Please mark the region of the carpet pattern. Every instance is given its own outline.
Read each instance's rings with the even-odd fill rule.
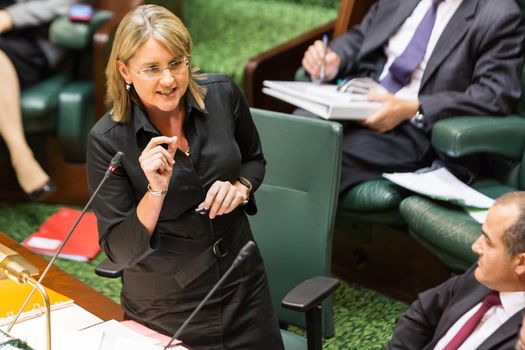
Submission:
[[[383,348],[390,338],[397,319],[408,306],[404,303],[400,302],[363,287],[342,281],[341,287],[335,292],[334,299],[335,336],[324,341],[323,349],[336,350],[342,349],[357,350],[371,350]],[[35,231],[46,218],[58,210],[62,206],[56,205],[0,203],[0,230],[19,242]],[[119,280],[98,277],[94,272],[94,268],[105,258],[101,252],[91,263],[86,263],[57,259],[56,264],[65,271],[93,287],[100,292],[118,302],[121,285]],[[291,326],[291,330],[299,334],[305,333],[300,329]]]
[[[336,18],[339,0],[283,1],[239,0],[227,2],[223,0],[185,0],[184,5],[184,21],[188,28],[194,45],[192,63],[206,73],[223,73],[231,77],[241,87],[245,63],[251,58],[314,28],[327,23]]]

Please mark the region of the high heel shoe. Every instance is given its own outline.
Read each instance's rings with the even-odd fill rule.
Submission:
[[[38,202],[42,201],[55,191],[56,187],[52,180],[48,180],[43,186],[36,190],[29,193],[28,194],[28,195],[33,202]]]

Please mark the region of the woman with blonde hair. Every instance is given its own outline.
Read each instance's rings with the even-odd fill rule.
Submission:
[[[199,76],[191,66],[191,41],[188,31],[179,19],[165,8],[154,5],[143,5],[128,13],[119,25],[106,71],[108,83],[108,101],[112,108],[95,126],[89,135],[87,169],[89,186],[92,192],[103,177],[109,161],[118,150],[125,153],[121,165],[108,180],[92,204],[98,219],[101,246],[110,259],[123,268],[121,301],[127,317],[165,334],[174,333],[233,262],[240,248],[253,238],[246,215],[256,213],[253,193],[261,183],[265,172],[265,163],[258,134],[241,91],[229,78],[217,75]],[[279,349],[283,347],[277,322],[272,306],[261,256],[257,248],[205,305],[179,337],[195,349]]]

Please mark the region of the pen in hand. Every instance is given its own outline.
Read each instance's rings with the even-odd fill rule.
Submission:
[[[322,38],[323,46],[323,56],[321,61],[320,70],[320,82],[324,82],[325,78],[325,73],[326,57],[328,49],[328,38],[327,34],[324,34]]]
[[[203,215],[207,213],[207,209],[204,207],[197,207],[199,208],[195,208],[194,211],[199,214]]]

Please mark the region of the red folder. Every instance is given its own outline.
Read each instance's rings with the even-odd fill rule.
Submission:
[[[71,228],[80,215],[81,211],[67,208],[60,208],[59,211],[52,215],[39,227],[38,231],[34,232],[23,241],[22,245],[28,249],[36,253],[50,256],[54,255],[62,243]],[[58,257],[77,261],[86,262],[94,258],[100,250],[98,242],[98,234],[96,217],[92,212],[87,212],[81,220]]]

